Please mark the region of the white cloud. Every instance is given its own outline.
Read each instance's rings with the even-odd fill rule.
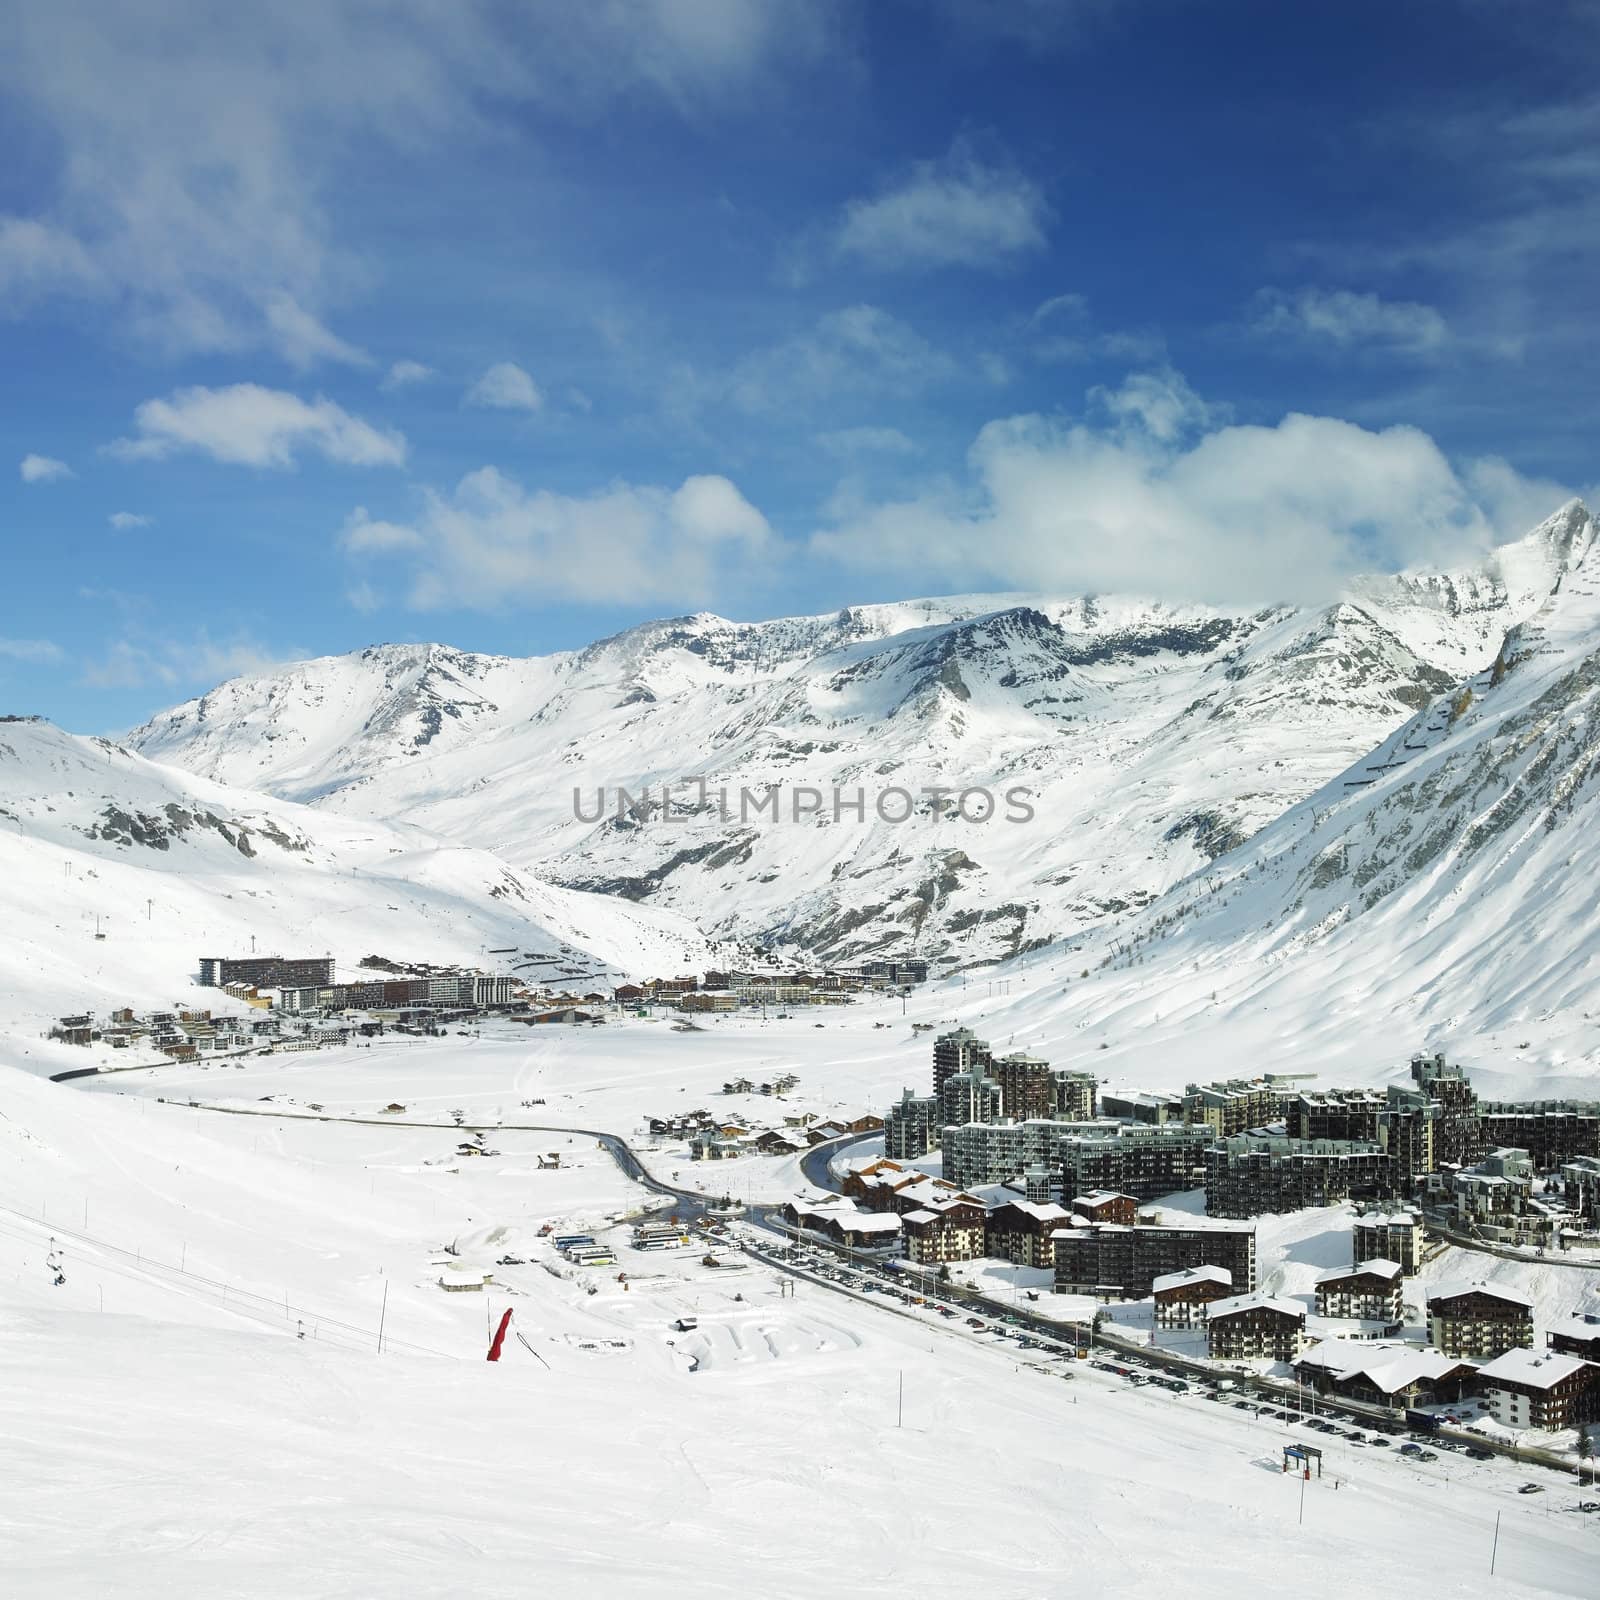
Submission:
[[[1181,374],[1168,366],[1152,371],[1129,374],[1117,389],[1097,385],[1088,392],[1089,403],[1107,414],[1124,434],[1132,429],[1164,444],[1220,420],[1215,409],[1202,400]]]
[[[420,547],[424,541],[414,528],[407,526],[372,518],[364,506],[358,506],[347,518],[340,535],[340,542],[346,550],[359,553],[382,552]]]
[[[1298,341],[1322,343],[1342,349],[1377,349],[1416,356],[1437,355],[1449,346],[1453,338],[1447,321],[1435,307],[1415,302],[1383,300],[1377,294],[1307,287],[1291,292],[1268,288],[1257,294],[1251,326],[1255,333],[1269,337],[1288,337]]]
[[[954,377],[958,369],[951,358],[924,339],[915,329],[878,307],[860,304],[824,314],[807,330],[773,346],[747,354],[726,376],[696,379],[688,386],[692,400],[721,399],[750,414],[798,412],[841,397],[916,393]]]
[[[527,104],[564,118],[592,119],[617,98],[654,100],[696,118],[736,101],[758,107],[776,74],[817,59],[835,44],[834,8],[800,0],[585,0],[525,0],[511,8],[492,0],[324,0],[231,8],[222,28],[211,0],[84,0],[8,8],[0,60],[0,94],[29,151],[60,154],[30,215],[0,215],[0,294],[93,297],[114,329],[178,350],[231,351],[267,346],[297,361],[349,359],[342,340],[320,338],[281,306],[280,295],[314,321],[371,275],[339,239],[344,209],[331,198],[345,174],[423,147],[436,160],[497,137],[526,138]]]
[[[369,615],[380,609],[384,602],[381,593],[372,585],[363,579],[350,586],[346,592],[347,603],[356,611],[363,615]]]
[[[1527,529],[1532,508],[1548,515],[1571,491],[1522,479],[1501,461],[1454,467],[1428,435],[1407,426],[1371,431],[1331,417],[1290,414],[1273,427],[1224,425],[1175,372],[1137,375],[1116,391],[1097,393],[1089,419],[1070,422],[1030,414],[988,424],[970,449],[968,482],[936,484],[912,499],[843,507],[834,524],[812,536],[813,553],[851,568],[891,573],[918,586],[1001,587],[1057,592],[1122,591],[1225,603],[1284,600],[1325,601],[1354,573],[1421,563],[1457,563]]]
[[[34,453],[29,453],[22,458],[19,467],[19,473],[23,482],[32,484],[56,481],[73,477],[74,473],[66,462]]]
[[[1124,0],[932,0],[932,9],[969,39],[997,41],[1019,45],[1041,55],[1075,47],[1104,19],[1115,15]]]
[[[167,690],[215,684],[227,678],[260,672],[286,659],[242,633],[228,640],[214,640],[205,628],[186,640],[167,635],[129,634],[113,642],[101,658],[84,664],[80,681],[87,687],[107,689],[135,689],[155,687]]]
[[[58,645],[49,640],[9,638],[0,637],[0,658],[30,664],[50,664],[64,659],[64,653]]]
[[[544,404],[543,396],[531,376],[515,363],[504,361],[490,366],[469,389],[464,399],[465,405],[495,409],[538,411]]]
[[[402,466],[408,449],[402,434],[370,424],[323,397],[308,402],[293,394],[252,384],[239,384],[216,389],[199,386],[177,390],[170,398],[146,400],[135,409],[135,437],[115,441],[110,452],[125,460],[162,459],[179,452],[196,451],[223,463],[275,468],[290,468],[301,454],[310,453],[339,464],[362,466]]]
[[[676,489],[618,483],[587,497],[528,490],[493,467],[469,473],[448,495],[429,490],[414,527],[375,522],[360,509],[347,522],[340,539],[349,552],[365,556],[388,554],[411,565],[410,605],[424,609],[455,607],[489,610],[530,603],[614,601],[620,593],[634,602],[667,603],[699,602],[771,547],[774,538],[765,518],[728,479],[715,475],[690,476]]]
[[[818,443],[832,454],[849,457],[864,454],[915,454],[920,449],[913,440],[898,428],[877,426],[863,426],[844,429],[827,431],[817,435]]]
[[[15,305],[52,289],[68,289],[82,293],[95,291],[100,285],[100,273],[82,244],[64,229],[34,219],[0,215],[0,289]]]
[[[109,526],[118,531],[126,531],[151,526],[153,519],[147,515],[118,511],[108,517]]]
[[[1042,302],[1027,319],[1020,333],[1029,356],[1037,362],[1049,364],[1071,364],[1097,360],[1146,363],[1160,361],[1166,352],[1163,337],[1150,330],[1122,330],[1097,328],[1093,323],[1087,298],[1079,293],[1061,293]]]
[[[920,269],[954,266],[992,268],[1010,265],[1017,257],[1044,248],[1050,209],[1039,186],[1012,168],[984,163],[965,141],[958,140],[942,160],[918,163],[904,180],[874,197],[850,200],[833,235],[834,251],[881,270]]]
[[[275,291],[267,296],[264,309],[267,325],[281,354],[295,369],[304,370],[323,362],[360,366],[371,366],[372,359],[367,353],[337,336],[315,317],[308,313],[287,292]]]
[[[436,375],[433,368],[412,359],[403,359],[393,362],[380,385],[383,390],[390,391],[427,381]]]

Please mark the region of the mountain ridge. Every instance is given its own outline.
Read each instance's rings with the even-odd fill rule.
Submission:
[[[1593,542],[1593,519],[1572,501],[1523,537],[1456,571],[1358,579],[1327,608],[1187,606],[1126,596],[984,594],[917,599],[744,624],[705,611],[641,624],[577,650],[539,657],[485,656],[439,644],[379,646],[232,680],[134,730],[129,741],[152,757],[352,816],[405,817],[557,883],[666,906],[716,936],[829,960],[893,950],[969,965],[1079,935],[1154,899],[1282,814],[1458,681],[1489,665],[1507,628],[1531,614]],[[857,829],[814,818],[808,827],[753,828],[677,799],[640,825],[580,821],[573,795],[654,789],[673,780],[704,780],[711,789],[1033,787],[1044,823],[1030,834],[983,831],[920,804],[909,830],[871,819]]]

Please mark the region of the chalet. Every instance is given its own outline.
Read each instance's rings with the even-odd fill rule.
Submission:
[[[1478,1369],[1480,1390],[1496,1420],[1509,1428],[1558,1431],[1600,1419],[1600,1366],[1560,1352],[1512,1348]]]
[[[1553,1351],[1576,1356],[1600,1365],[1600,1317],[1576,1317],[1551,1326],[1546,1333],[1547,1346]]]
[[[1397,1330],[1403,1318],[1403,1270],[1399,1262],[1374,1258],[1349,1268],[1336,1268],[1318,1275],[1315,1286],[1316,1314],[1324,1317],[1368,1320]]]
[[[697,1161],[733,1159],[746,1153],[747,1146],[739,1140],[725,1135],[718,1129],[702,1129],[692,1134],[688,1140],[691,1159]]]
[[[1156,1277],[1152,1285],[1155,1327],[1170,1329],[1185,1329],[1202,1327],[1206,1324],[1209,1308],[1216,1303],[1234,1297],[1233,1275],[1226,1267],[1201,1265]]]
[[[1138,1201],[1129,1195],[1107,1190],[1092,1190],[1071,1199],[1071,1210],[1089,1221],[1125,1224],[1133,1224],[1136,1220]]]
[[[836,1243],[855,1249],[892,1250],[899,1247],[902,1221],[898,1215],[865,1212],[838,1203],[818,1204],[790,1201],[784,1205],[780,1213],[791,1225],[804,1230],[821,1234]]]
[[[774,1156],[791,1155],[799,1152],[800,1147],[780,1133],[770,1130],[759,1134],[753,1142],[754,1148],[763,1154]]]
[[[1017,1199],[1005,1201],[989,1212],[985,1225],[985,1254],[1035,1268],[1053,1268],[1055,1263],[1054,1233],[1067,1225],[1071,1214],[1058,1204]]]
[[[897,1207],[893,1198],[897,1191],[920,1184],[927,1176],[919,1170],[887,1159],[880,1159],[866,1164],[848,1173],[841,1184],[841,1193],[871,1210],[915,1209],[915,1206]]]
[[[936,1211],[920,1208],[901,1215],[902,1253],[909,1260],[924,1265],[970,1260],[984,1254],[984,1208],[975,1201],[958,1201]]]
[[[1212,1302],[1206,1310],[1207,1354],[1217,1360],[1264,1359],[1291,1362],[1303,1346],[1306,1310],[1298,1301],[1261,1294],[1247,1294]]]
[[[650,998],[645,989],[638,985],[632,984],[625,984],[614,988],[612,996],[614,1001],[620,1004],[631,1004],[636,1005]]]
[[[1318,1391],[1393,1410],[1459,1401],[1467,1394],[1476,1375],[1475,1366],[1434,1350],[1393,1342],[1368,1343],[1325,1338],[1295,1360],[1295,1377]]]
[[[882,1117],[870,1113],[857,1110],[851,1110],[841,1113],[836,1113],[830,1120],[845,1131],[850,1133],[863,1134],[882,1131],[884,1125]]]
[[[1535,1342],[1531,1299],[1518,1291],[1499,1286],[1481,1283],[1443,1287],[1428,1296],[1429,1342],[1444,1354],[1463,1359],[1488,1360],[1517,1347],[1531,1348]]]

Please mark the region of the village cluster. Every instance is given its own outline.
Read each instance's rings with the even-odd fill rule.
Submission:
[[[1183,1095],[1103,1094],[1092,1076],[1019,1053],[995,1058],[987,1042],[960,1028],[934,1041],[934,1094],[921,1098],[908,1089],[885,1117],[885,1156],[850,1165],[837,1200],[787,1203],[784,1220],[840,1247],[949,1274],[950,1264],[989,1257],[1051,1272],[1055,1291],[1109,1302],[1148,1301],[1155,1339],[1223,1361],[1286,1362],[1312,1388],[1394,1408],[1482,1400],[1507,1427],[1560,1429],[1600,1419],[1600,1322],[1574,1321],[1546,1329],[1541,1347],[1530,1297],[1489,1282],[1439,1283],[1408,1305],[1405,1289],[1433,1250],[1452,1240],[1569,1248],[1600,1245],[1600,1104],[1479,1102],[1465,1073],[1438,1057],[1415,1057],[1409,1088],[1313,1091],[1289,1076],[1191,1086]],[[1350,1264],[1323,1272],[1306,1298],[1259,1291],[1255,1217],[1347,1203],[1355,1207]],[[1163,1195],[1203,1190],[1207,1216],[1190,1216],[1150,1206]],[[939,1176],[913,1164],[937,1151],[943,1158]]]
[[[60,1016],[48,1037],[70,1044],[121,1049],[144,1045],[173,1060],[250,1051],[308,1050],[392,1032],[422,1036],[442,1034],[449,1026],[489,1016],[524,1024],[602,1024],[609,1010],[622,1009],[644,1016],[657,1007],[685,1015],[732,1012],[755,1007],[848,1004],[860,993],[900,992],[928,977],[928,963],[918,960],[873,960],[854,968],[783,972],[707,971],[703,979],[688,975],[576,992],[508,975],[367,957],[359,977],[339,982],[331,956],[201,957],[198,982],[248,1006],[257,1015],[235,1016],[183,1004],[143,1014],[123,1007],[104,1017],[90,1012]]]

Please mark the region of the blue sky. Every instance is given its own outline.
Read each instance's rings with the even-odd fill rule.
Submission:
[[[39,711],[77,730],[113,730],[260,663],[408,638],[514,653],[570,647],[652,616],[705,609],[749,618],[970,589],[1142,590],[1180,601],[1326,600],[1352,571],[1467,560],[1595,484],[1600,387],[1594,280],[1600,233],[1600,27],[1592,6],[1456,0],[1318,7],[1170,0],[457,0],[290,0],[228,16],[197,0],[66,0],[0,17],[0,530],[0,710]]]

